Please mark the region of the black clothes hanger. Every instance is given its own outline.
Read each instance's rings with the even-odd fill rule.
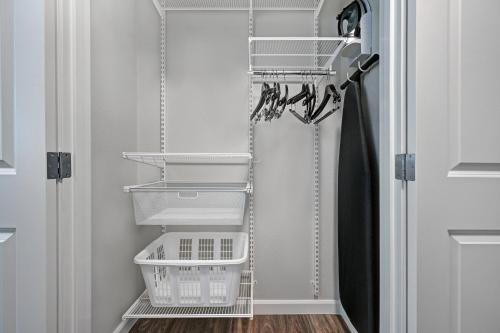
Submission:
[[[279,119],[285,111],[288,100],[289,89],[287,84],[286,86],[285,84],[285,94],[283,98],[279,100],[278,105],[278,107],[281,107],[281,109],[277,111],[276,116],[277,119]]]
[[[261,96],[257,106],[253,112],[250,118],[252,120],[254,119],[265,104],[267,104],[268,96],[269,92],[271,88],[270,87],[267,83],[264,82],[262,85],[261,90]]]
[[[289,109],[290,112],[298,119],[305,124],[308,124],[308,122],[300,115],[295,111],[293,109]]]
[[[265,120],[270,121],[276,116],[278,106],[281,96],[281,87],[279,82],[276,82],[274,88],[273,96],[271,98],[271,105],[268,119]]]
[[[333,103],[338,103],[341,101],[341,97],[337,90],[333,84],[330,84],[325,87],[324,97],[317,110],[315,110],[311,116],[311,120],[315,119],[321,114],[331,98],[333,98]]]
[[[303,83],[301,92],[300,92],[296,95],[292,97],[288,100],[287,105],[290,105],[295,104],[306,97],[308,92],[307,91],[308,88],[306,84]]]
[[[329,111],[325,114],[319,119],[314,122],[315,125],[318,124],[333,114],[338,110],[341,108],[337,106],[337,107]]]
[[[311,118],[315,108],[316,102],[316,87],[314,83],[312,85],[312,91],[309,95],[304,101],[303,103],[306,107],[306,111],[304,117],[305,120],[309,122],[311,121]]]

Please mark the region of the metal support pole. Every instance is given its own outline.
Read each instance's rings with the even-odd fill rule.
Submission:
[[[248,80],[249,98],[249,107],[248,130],[249,153],[251,154],[253,158],[249,162],[249,183],[253,190],[254,188],[254,142],[254,123],[250,119],[253,109],[253,97],[252,78],[249,74]],[[249,195],[249,236],[250,258],[250,270],[255,272],[255,227],[254,204],[255,189]],[[249,37],[253,37],[254,29],[253,22],[253,0],[250,0],[249,19]],[[249,57],[249,64],[251,60]]]
[[[313,220],[313,275],[314,279],[313,286],[313,294],[315,299],[319,298],[320,294],[320,129],[319,125],[314,125],[314,141],[313,145],[314,157],[314,168],[313,191],[313,209],[314,213]],[[314,37],[318,37],[319,33],[318,15],[314,15]],[[316,69],[318,66],[318,46],[316,41],[315,46],[315,53],[314,62]]]
[[[167,16],[165,11],[161,12],[160,43],[160,111],[160,148],[162,153],[167,153],[167,138],[166,109],[166,44],[167,40],[166,31],[166,24],[167,26],[166,16]],[[161,176],[163,181],[167,181],[167,166],[166,162],[165,162],[161,171]],[[162,226],[162,232],[165,233],[166,231],[166,226]],[[164,6],[164,0],[163,3]]]

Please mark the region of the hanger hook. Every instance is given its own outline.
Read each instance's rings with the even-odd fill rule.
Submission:
[[[359,71],[363,73],[367,72],[367,70],[363,70],[361,67],[359,60],[357,63],[358,67],[358,69],[361,70]]]
[[[349,75],[349,72],[346,72],[347,81],[348,81],[352,83],[354,83],[353,79],[352,81]]]

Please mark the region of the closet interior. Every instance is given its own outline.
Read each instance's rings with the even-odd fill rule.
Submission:
[[[378,61],[372,28],[376,20],[372,5],[367,1],[291,0],[149,0],[157,15],[155,20],[136,19],[136,34],[150,30],[155,35],[146,37],[136,36],[137,44],[146,46],[136,54],[144,61],[138,66],[143,86],[140,95],[159,102],[141,106],[155,112],[142,115],[139,102],[137,113],[137,146],[145,151],[122,152],[123,163],[137,163],[136,185],[133,178],[123,187],[133,211],[134,223],[156,234],[156,238],[132,259],[141,272],[147,289],[123,312],[122,319],[157,318],[254,317],[254,299],[287,299],[286,293],[276,286],[285,285],[292,299],[338,299],[336,232],[336,177],[344,90],[350,81],[356,81]],[[157,38],[156,48],[147,42]],[[206,32],[198,27],[208,23]],[[142,4],[139,14],[148,10]],[[219,30],[220,36],[207,35]],[[246,68],[240,66],[244,56]],[[244,27],[247,35],[241,38]]]

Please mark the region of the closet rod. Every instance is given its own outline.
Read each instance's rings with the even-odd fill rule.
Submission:
[[[379,54],[376,53],[372,55],[364,62],[364,64],[358,67],[361,67],[357,69],[352,75],[348,75],[348,80],[345,81],[340,87],[343,91],[350,83],[350,81],[359,81],[360,78],[363,73],[371,69],[371,67],[379,61]]]
[[[300,75],[307,76],[323,76],[336,75],[336,71],[332,71],[324,70],[326,71],[310,70],[299,71],[281,70],[274,70],[262,71],[256,70],[258,71],[249,71],[248,74],[256,76],[284,76],[291,75],[302,76]]]

